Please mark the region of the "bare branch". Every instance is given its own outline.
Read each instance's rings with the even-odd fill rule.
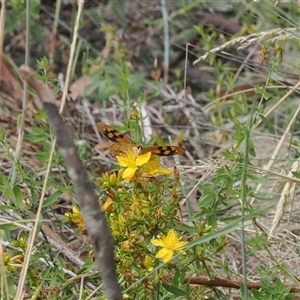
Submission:
[[[195,285],[200,285],[212,287],[226,287],[230,288],[241,289],[241,287],[243,283],[243,281],[225,279],[221,278],[216,278],[212,280],[203,276],[199,276],[197,277],[186,277],[184,280],[185,283],[189,283]],[[260,282],[249,282],[247,285],[247,289],[258,289],[262,288],[263,284]],[[289,288],[291,293],[294,293],[299,292],[300,289],[298,285],[287,285],[286,283],[285,288]]]
[[[104,214],[100,208],[97,197],[93,194],[93,188],[89,180],[85,169],[77,154],[77,150],[70,135],[56,106],[53,104],[55,99],[49,88],[42,81],[37,79],[32,71],[28,67],[22,66],[20,69],[20,74],[37,93],[48,116],[49,121],[57,140],[57,144],[64,159],[70,177],[74,185],[77,201],[81,209],[82,214],[85,220],[86,226],[91,240],[101,273],[101,277],[103,281],[104,290],[108,299],[116,300],[123,299],[121,290],[118,283],[115,263],[114,258],[114,249],[113,238],[111,234]]]

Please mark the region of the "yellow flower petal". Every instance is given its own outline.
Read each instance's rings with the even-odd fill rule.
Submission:
[[[187,244],[187,242],[179,241],[177,241],[175,246],[172,248],[175,250],[177,250],[181,248]]]
[[[128,161],[127,157],[121,156],[116,156],[117,160],[118,160],[118,164],[122,167],[127,167],[128,165]]]
[[[163,167],[159,167],[152,172],[153,173],[155,173],[151,175],[161,174],[168,175],[172,173],[173,172],[168,169]]]
[[[144,172],[144,176],[147,177],[156,176],[154,175],[161,174],[168,175],[172,173],[169,169],[159,166],[159,162],[160,162],[159,158],[155,156],[152,156],[145,166],[146,168],[146,172]]]
[[[74,205],[72,210],[74,215],[80,215],[80,213],[79,209],[75,206]]]
[[[165,263],[171,260],[173,256],[173,251],[169,250],[171,251],[167,251],[169,252],[163,257],[163,262]]]
[[[155,257],[163,260],[164,264],[165,263],[171,260],[173,256],[174,252],[172,250],[168,250],[164,248],[162,249],[157,253]]]
[[[118,217],[118,221],[120,226],[124,226],[125,222],[125,217],[123,215],[119,214]]]
[[[152,152],[148,152],[145,154],[141,155],[136,158],[136,165],[139,166],[146,164],[149,160],[152,154],[150,153]]]
[[[165,248],[164,248],[160,250],[159,250],[155,257],[158,258],[162,258],[166,256],[168,253],[170,251]]]
[[[110,213],[112,211],[113,203],[112,199],[111,199],[109,196],[103,205],[102,204],[102,209],[107,212]]]
[[[156,246],[160,246],[163,247],[164,245],[164,243],[160,240],[156,239],[152,239],[151,242],[152,244]]]
[[[176,240],[176,237],[174,229],[171,229],[168,234],[167,236],[168,237],[166,238],[172,242]]]
[[[137,169],[137,167],[133,168],[129,167],[123,172],[122,177],[125,179],[131,179],[134,175]]]

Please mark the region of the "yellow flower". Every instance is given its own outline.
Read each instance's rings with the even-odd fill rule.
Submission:
[[[148,271],[150,272],[154,269],[153,262],[153,261],[150,256],[146,255],[144,260],[144,264]]]
[[[119,178],[118,173],[115,173],[115,172],[111,174],[107,173],[105,173],[102,177],[102,179],[100,183],[102,184],[102,188],[110,188],[117,187],[119,184]]]
[[[6,272],[10,272],[11,271],[16,267],[17,267],[21,268],[23,264],[24,259],[24,255],[17,255],[11,258],[9,256],[7,252],[4,252],[2,253],[4,265]]]
[[[121,248],[124,249],[130,249],[130,241],[129,240],[125,240],[122,244],[121,242]]]
[[[142,174],[144,175],[142,176],[152,177],[158,174],[161,174],[168,175],[172,173],[169,169],[159,166],[159,163],[160,161],[158,157],[154,155],[152,155],[150,160],[145,164],[146,172]]]
[[[109,196],[103,205],[102,203],[102,209],[108,213],[111,213],[112,212],[113,202],[111,198]]]
[[[72,213],[70,212],[65,213],[66,221],[67,222],[72,222],[78,226],[79,228],[83,228],[85,225],[85,223],[81,213],[77,207],[73,207],[72,211],[73,211]]]
[[[119,214],[118,216],[118,220],[111,220],[111,227],[113,236],[116,236],[114,237],[121,235],[125,227],[125,217],[123,215]]]
[[[136,156],[132,150],[128,150],[125,155],[119,156],[116,157],[120,166],[126,168],[121,176],[125,179],[132,179],[134,176],[139,167],[147,163],[149,160],[151,156],[151,152],[138,156]]]
[[[141,194],[139,195],[134,197],[130,206],[131,211],[135,216],[139,216],[148,213],[148,208],[147,210],[148,204],[145,199],[147,197],[143,194]]]
[[[14,240],[11,242],[12,246],[22,248],[24,250],[26,249],[27,245],[27,241],[24,237],[20,237],[18,240]]]
[[[184,242],[180,241],[180,237],[179,239],[173,229],[171,229],[166,237],[163,235],[161,239],[152,239],[151,242],[154,245],[159,247],[163,247],[156,255],[155,257],[163,260],[164,264],[165,263],[172,259],[175,250],[179,250],[180,251],[183,246],[187,244],[187,242]]]

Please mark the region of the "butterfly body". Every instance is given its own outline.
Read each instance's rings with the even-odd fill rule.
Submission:
[[[115,129],[101,122],[97,122],[97,126],[101,133],[111,141],[113,142],[109,147],[111,153],[115,156],[120,155],[124,153],[129,150],[133,150],[136,155],[141,155],[150,152],[155,155],[160,156],[168,156],[173,155],[182,154],[187,150],[183,147],[179,146],[155,146],[143,147],[136,144],[131,140],[123,134]]]

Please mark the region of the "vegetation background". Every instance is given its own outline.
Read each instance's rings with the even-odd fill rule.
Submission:
[[[18,67],[25,63],[37,72],[37,76],[51,87],[71,133],[110,223],[115,238],[117,270],[125,299],[299,299],[299,206],[298,185],[300,181],[299,166],[299,35],[299,2],[295,1],[178,1],[85,1],[81,13],[77,1],[2,1],[1,12],[0,167],[1,299],[18,299],[21,290],[22,299],[75,299],[104,299],[90,242],[74,198],[74,193],[58,151],[49,159],[54,139],[41,106],[31,89],[25,89],[18,75]],[[112,125],[122,132],[129,132],[134,141],[142,144],[183,145],[187,150],[184,155],[163,159],[163,165],[172,169],[173,175],[146,180],[143,187],[123,184],[121,177],[111,177],[119,167],[107,149],[109,143],[99,132],[96,125],[99,121]],[[182,241],[188,242],[183,251],[166,264],[155,258],[156,251],[150,240],[167,234],[174,229]],[[68,69],[71,73],[66,104],[61,101]],[[78,33],[74,59],[70,54],[72,38]],[[21,273],[25,257],[30,258],[27,273]],[[33,224],[38,224],[38,234],[31,239]],[[80,28],[73,27],[79,14]],[[131,199],[126,189],[136,197]],[[28,252],[29,240],[33,248]],[[36,214],[41,203],[41,213]]]

